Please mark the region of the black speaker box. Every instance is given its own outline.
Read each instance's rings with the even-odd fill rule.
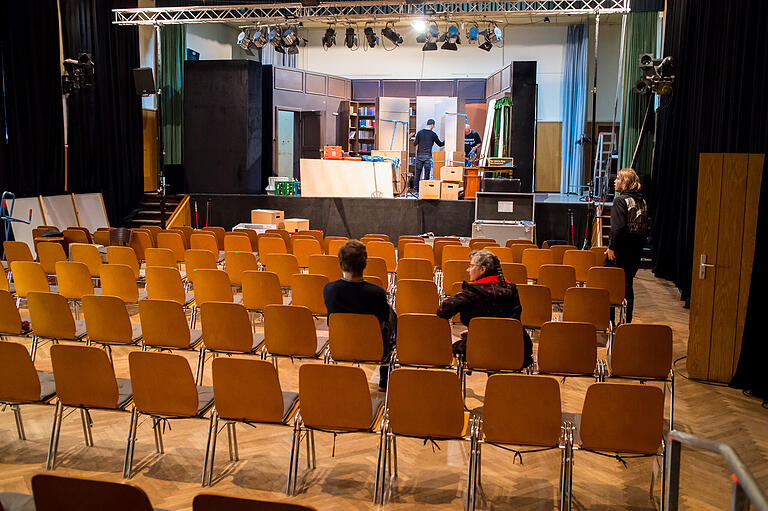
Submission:
[[[156,93],[152,69],[147,67],[133,69],[133,74],[136,92],[137,95],[148,95]]]
[[[483,178],[483,191],[488,192],[512,192],[516,193],[521,191],[521,179],[499,178]]]
[[[185,61],[184,106],[184,180],[186,193],[262,193],[262,137],[263,133],[262,102],[262,69],[260,63],[246,60],[201,60],[197,61]]]
[[[533,186],[537,95],[536,73],[537,61],[515,61],[512,65],[512,102],[510,130],[510,156],[514,157],[515,167],[515,176],[521,179],[521,191],[525,193],[533,193]]]

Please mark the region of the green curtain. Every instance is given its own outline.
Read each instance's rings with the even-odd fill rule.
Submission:
[[[183,97],[184,65],[186,46],[186,30],[185,25],[166,25],[161,28],[161,46],[162,128],[163,146],[165,153],[164,164],[177,164],[182,163],[183,117]]]
[[[510,111],[512,104],[510,97],[504,97],[496,100],[494,107],[493,134],[491,141],[490,156],[503,157],[509,155]],[[502,140],[502,150],[499,152],[499,140]]]
[[[654,101],[654,95],[647,96],[638,94],[633,91],[634,86],[641,74],[638,62],[640,54],[649,53],[655,56],[656,50],[658,12],[639,12],[628,14],[625,37],[624,80],[622,108],[620,160],[621,169],[631,166],[633,154],[637,143],[646,109],[649,101]],[[639,150],[635,171],[643,178],[650,175],[652,159],[654,117],[652,111],[646,129],[646,134]]]

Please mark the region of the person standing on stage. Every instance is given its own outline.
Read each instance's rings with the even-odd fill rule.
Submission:
[[[482,140],[478,132],[472,129],[471,128],[470,124],[466,123],[465,126],[465,139],[464,143],[466,166],[470,166],[471,160],[470,155],[473,149],[480,150],[478,149],[482,142]]]
[[[415,169],[415,174],[413,180],[413,187],[418,195],[419,189],[419,182],[421,178],[422,170],[424,171],[424,179],[429,179],[431,175],[432,165],[432,148],[434,143],[441,147],[445,146],[445,142],[440,140],[438,136],[433,130],[436,122],[432,119],[428,119],[425,128],[418,131],[415,136],[414,142],[416,146]]]
[[[641,185],[635,170],[627,168],[619,171],[614,183],[616,192],[621,194],[614,199],[611,211],[611,228],[608,249],[606,253],[606,266],[616,266],[622,268],[625,274],[625,297],[627,305],[626,323],[630,323],[632,319],[634,301],[633,280],[639,268],[643,248],[645,244],[648,226],[647,213],[647,204],[640,191]]]

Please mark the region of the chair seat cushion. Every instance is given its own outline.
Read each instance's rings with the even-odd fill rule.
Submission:
[[[0,495],[0,510],[9,511],[35,511],[36,509],[33,496],[25,494],[9,492],[2,492]]]
[[[282,394],[283,400],[284,412],[281,421],[285,422],[289,419],[297,405],[299,397],[299,394],[296,392],[289,392],[283,391]]]
[[[118,386],[118,395],[117,408],[123,409],[131,400],[132,398],[132,389],[130,379],[126,378],[115,378]]]
[[[45,372],[41,371],[37,371],[38,376],[40,383],[41,392],[40,393],[40,401],[47,401],[55,395],[55,384],[54,377],[53,373]]]
[[[202,331],[200,330],[194,329],[190,329],[190,343],[189,347],[192,348],[198,344],[201,341],[202,337]]]
[[[197,416],[201,416],[213,405],[214,399],[214,394],[213,387],[209,386],[197,386],[198,398],[198,408],[196,414]]]

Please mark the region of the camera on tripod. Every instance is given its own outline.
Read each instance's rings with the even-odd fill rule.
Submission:
[[[69,94],[83,90],[92,90],[94,86],[94,63],[90,55],[86,53],[80,53],[76,59],[65,59],[63,63],[65,71],[65,73],[62,77],[62,88],[64,94]]]
[[[641,78],[637,81],[634,87],[635,92],[646,95],[652,93],[662,95],[671,95],[673,90],[672,86],[675,78],[671,73],[672,69],[672,57],[666,57],[662,59],[656,59],[650,54],[641,54],[639,58],[639,64],[642,74]]]

